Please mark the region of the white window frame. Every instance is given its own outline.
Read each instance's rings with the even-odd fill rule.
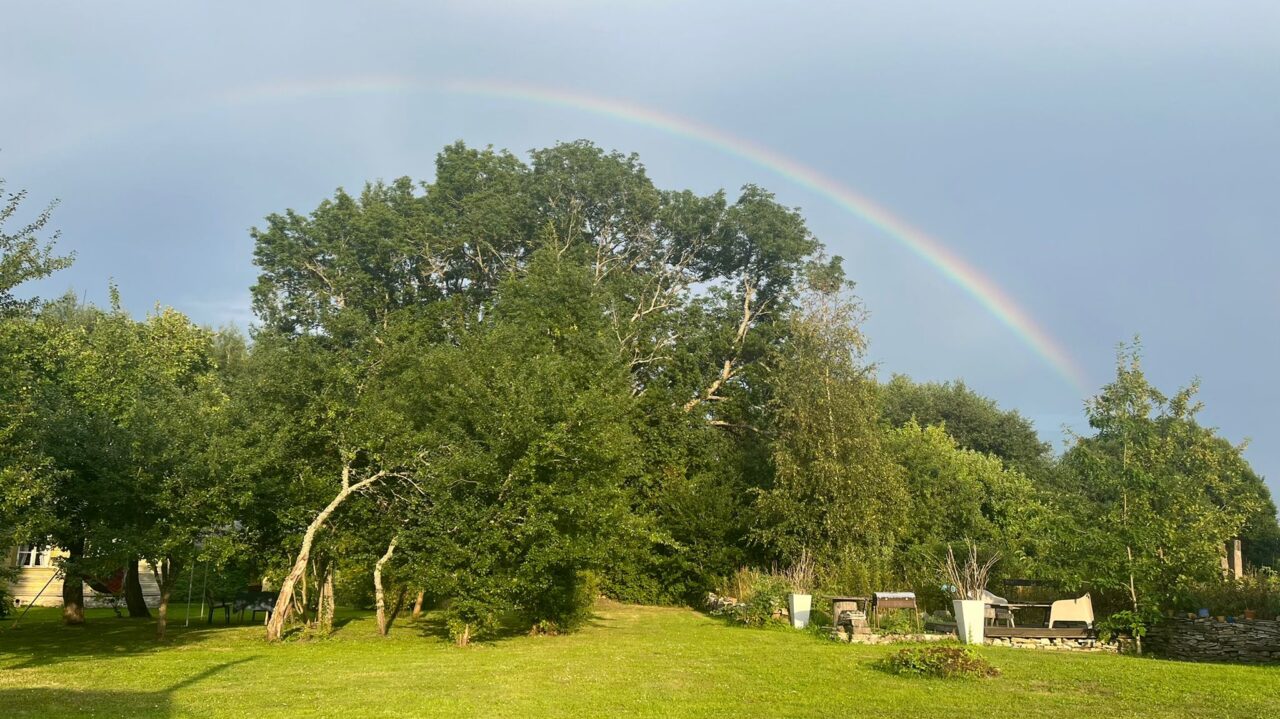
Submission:
[[[23,544],[19,546],[17,550],[16,565],[21,568],[29,568],[50,567],[50,548]]]

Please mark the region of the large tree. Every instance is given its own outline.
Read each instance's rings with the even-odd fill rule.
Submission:
[[[936,573],[937,559],[948,545],[963,539],[977,543],[984,551],[1002,554],[1001,570],[1019,576],[1035,575],[1039,558],[1047,549],[1042,533],[1053,524],[1055,515],[1043,496],[1023,473],[1005,466],[997,456],[963,448],[940,426],[922,427],[913,420],[888,432],[884,441],[906,476],[906,513],[898,529],[897,564],[911,586],[930,586]]]
[[[1150,384],[1142,370],[1137,342],[1118,353],[1116,378],[1086,405],[1094,435],[1079,437],[1063,459],[1065,476],[1078,493],[1075,515],[1079,524],[1076,532],[1064,534],[1061,550],[1081,579],[1100,590],[1113,604],[1126,605],[1136,625],[1152,612],[1175,603],[1192,582],[1215,579],[1226,540],[1239,536],[1246,522],[1258,509],[1258,496],[1237,492],[1241,461],[1238,448],[1226,444],[1198,424],[1195,383],[1169,397]]]
[[[11,315],[17,312],[30,310],[37,305],[37,299],[19,300],[12,294],[18,286],[28,281],[41,278],[70,265],[72,257],[55,255],[53,246],[58,236],[58,232],[51,232],[45,237],[53,208],[52,204],[16,228],[13,223],[19,219],[19,212],[27,195],[27,190],[8,192],[5,178],[0,178],[0,262],[0,316]]]
[[[41,376],[41,358],[45,334],[32,321],[30,313],[39,304],[36,299],[19,300],[13,292],[25,282],[44,277],[70,264],[70,257],[54,255],[53,244],[58,234],[46,231],[51,217],[52,205],[24,224],[15,227],[22,204],[28,195],[25,191],[9,192],[4,179],[0,178],[0,280],[0,544],[9,544],[13,530],[22,520],[20,507],[26,504],[42,472],[48,469],[48,458],[40,454],[38,444],[30,432],[30,420],[37,404],[36,387]]]
[[[1042,479],[1048,470],[1052,456],[1050,446],[1040,439],[1031,422],[1015,410],[1003,410],[994,401],[975,392],[961,381],[938,383],[918,383],[903,375],[896,375],[879,387],[882,413],[885,421],[892,426],[901,427],[913,420],[923,426],[940,425],[963,448],[994,455],[1005,463],[1037,479]]]
[[[889,555],[907,507],[905,477],[882,442],[873,381],[861,359],[865,343],[859,328],[861,309],[848,293],[837,265],[815,265],[802,308],[787,324],[786,341],[771,357],[770,387],[772,483],[759,494],[757,537],[783,562],[797,561],[804,553],[814,557],[825,582],[844,591],[866,591],[883,583],[890,571]]]
[[[231,528],[249,494],[242,475],[234,470],[234,448],[228,443],[227,398],[213,353],[214,334],[193,324],[184,316],[172,310],[162,310],[135,325],[137,383],[132,405],[123,419],[131,436],[131,480],[136,486],[131,513],[136,519],[127,536],[127,545],[151,563],[159,591],[157,638],[165,638],[169,604],[183,569],[192,567],[198,557],[221,566],[240,542]]]
[[[819,246],[796,211],[781,206],[765,191],[748,186],[732,204],[720,193],[705,197],[656,189],[638,159],[576,141],[532,152],[528,165],[509,153],[451,145],[439,155],[434,182],[418,185],[406,179],[371,185],[356,197],[341,191],[307,215],[291,212],[269,217],[265,227],[254,232],[260,274],[253,300],[263,323],[254,354],[278,368],[248,405],[276,396],[291,412],[264,407],[249,414],[295,424],[253,444],[275,444],[274,437],[307,436],[267,454],[265,486],[299,485],[275,494],[294,497],[294,526],[284,533],[300,541],[268,634],[279,637],[295,583],[304,575],[317,534],[345,503],[389,479],[409,480],[428,453],[425,448],[390,459],[384,439],[396,433],[366,391],[388,379],[387,356],[405,325],[427,328],[415,342],[447,350],[500,316],[498,288],[530,271],[531,258],[543,252],[585,269],[607,345],[625,367],[632,395],[675,434],[637,426],[665,444],[628,487],[634,514],[655,519],[661,506],[684,501],[690,481],[705,483],[715,460],[702,454],[690,464],[670,462],[713,446],[745,468],[764,446],[757,432],[767,385],[760,361],[783,337],[799,271]],[[721,528],[679,521],[656,530],[631,548],[645,554],[655,544],[678,553],[724,538]]]
[[[125,567],[131,615],[146,615],[137,578],[138,557],[152,559],[161,592],[159,635],[163,636],[168,603],[180,565],[191,558],[196,537],[230,522],[223,473],[210,470],[204,460],[223,434],[215,423],[223,401],[211,357],[211,335],[172,310],[162,310],[139,323],[122,311],[114,287],[109,311],[82,305],[71,295],[45,307],[30,328],[31,358],[38,371],[32,375],[31,403],[18,434],[41,461],[23,486],[9,486],[6,494],[20,510],[15,526],[27,543],[51,541],[69,552],[62,565],[64,616],[69,624],[83,621],[83,583]]]
[[[575,628],[596,593],[589,573],[603,566],[613,542],[634,524],[624,497],[628,478],[639,472],[639,449],[632,432],[634,404],[626,364],[618,354],[587,268],[545,249],[537,253],[526,277],[504,281],[488,321],[463,336],[457,345],[422,352],[407,344],[395,382],[383,387],[403,426],[414,427],[413,447],[426,448],[430,457],[416,473],[413,514],[408,518],[402,545],[407,561],[418,563],[419,581],[437,596],[449,597],[450,629],[461,643],[494,627],[503,607],[515,608],[527,626],[554,631]]]

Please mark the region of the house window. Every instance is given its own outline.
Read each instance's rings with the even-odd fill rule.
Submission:
[[[17,566],[22,567],[42,567],[49,566],[50,560],[50,553],[48,548],[44,548],[27,545],[22,545],[18,548],[17,559]]]

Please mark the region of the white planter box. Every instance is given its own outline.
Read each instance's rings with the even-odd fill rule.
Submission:
[[[791,623],[794,628],[802,629],[808,625],[811,609],[812,599],[812,595],[808,594],[799,594],[793,593],[788,595],[788,609]]]
[[[981,600],[953,600],[953,606],[957,627],[957,636],[962,644],[983,644],[985,615],[985,602]]]

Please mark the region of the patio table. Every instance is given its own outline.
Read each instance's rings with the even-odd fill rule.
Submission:
[[[1026,609],[1041,609],[1045,611],[1046,617],[1045,623],[1047,626],[1047,615],[1052,606],[1052,603],[1036,602],[1010,602],[1002,606],[1010,611],[1015,613],[1019,610]]]

